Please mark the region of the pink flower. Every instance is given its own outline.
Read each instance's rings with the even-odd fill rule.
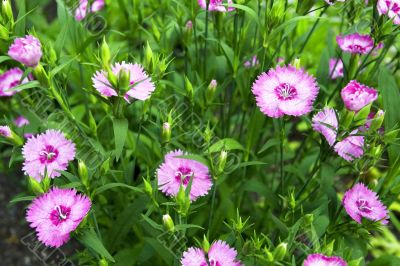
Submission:
[[[8,55],[15,60],[29,67],[36,67],[38,64],[42,56],[41,45],[40,41],[32,35],[27,35],[23,38],[18,38],[14,40],[13,44],[9,47]]]
[[[23,76],[23,72],[21,69],[17,68],[13,68],[9,70],[0,75],[0,96],[11,96],[18,92],[14,90],[11,89],[21,84],[27,83],[29,79],[25,78],[21,83],[20,81]]]
[[[224,6],[223,4],[233,4],[233,1],[231,0],[225,0],[227,1],[221,0],[210,0],[209,6],[208,9],[210,11],[227,12],[232,11],[236,8]],[[206,10],[206,1],[208,0],[198,0],[199,5],[202,9]]]
[[[349,52],[353,54],[366,54],[370,52],[373,48],[374,46],[374,42],[370,36],[368,35],[361,35],[357,33],[353,33],[355,34],[351,34],[344,36],[340,35],[336,37],[337,42],[340,48],[345,52]]]
[[[193,26],[193,23],[190,19],[189,22],[188,20],[185,26],[187,31],[188,29],[189,31],[192,30]]]
[[[28,120],[24,117],[22,116],[17,117],[14,121],[15,125],[18,127],[22,127],[26,125],[29,125],[29,120]]]
[[[38,239],[47,246],[58,248],[69,240],[70,236],[70,232],[74,231],[89,211],[91,206],[91,202],[87,196],[79,194],[78,195],[76,189],[66,189],[52,188],[50,191],[33,200],[26,213],[26,218],[32,228],[36,229]]]
[[[269,70],[267,73],[262,73],[253,84],[252,91],[256,98],[257,105],[258,105],[263,113],[270,117],[276,118],[281,117],[284,115],[300,116],[309,113],[312,109],[312,105],[319,91],[315,78],[308,74],[302,69],[297,69],[290,65]]]
[[[0,126],[0,136],[2,136],[6,138],[10,138],[12,134],[11,130],[9,126]]]
[[[210,176],[208,167],[200,162],[194,160],[177,157],[188,154],[180,150],[175,151],[172,151],[165,155],[164,161],[157,170],[158,184],[160,190],[169,196],[176,196],[182,184],[185,189],[191,178],[193,179],[190,194],[190,200],[194,202],[198,197],[206,195],[212,186],[212,181]]]
[[[334,149],[338,154],[340,156],[347,161],[351,161],[354,159],[360,158],[363,154],[364,152],[363,148],[364,144],[364,136],[357,136],[357,130],[355,130],[347,137],[341,141],[337,143],[334,147]]]
[[[379,199],[377,195],[374,191],[370,190],[362,183],[358,183],[352,188],[347,191],[346,192],[343,198],[343,204],[346,211],[352,219],[361,224],[362,217],[366,218],[373,221],[380,221],[383,225],[388,223],[387,219],[389,219],[388,212],[386,208]]]
[[[251,60],[247,60],[244,64],[245,69],[246,68],[250,68],[259,66],[259,62],[256,55],[254,55]]]
[[[92,4],[91,8],[91,12],[97,12],[104,8],[105,4],[105,1],[103,0],[95,0]]]
[[[146,73],[141,65],[137,64],[126,63],[124,62],[113,64],[112,71],[117,78],[119,76],[121,71],[126,71],[130,76],[130,83],[131,87],[125,94],[125,100],[129,103],[131,98],[141,100],[145,100],[151,97],[151,93],[156,89],[154,84]],[[92,79],[94,86],[99,93],[106,97],[117,96],[118,94],[116,90],[112,86],[110,82],[107,78],[107,72],[103,70],[96,72]]]
[[[322,254],[309,254],[304,262],[304,266],[347,266],[347,263],[340,257],[335,256],[329,257]]]
[[[326,0],[324,1],[330,5],[333,5],[335,3],[330,1],[330,0]],[[347,0],[335,0],[338,2],[344,2]]]
[[[88,6],[89,4],[87,0],[80,0],[79,3],[79,5],[75,11],[75,18],[78,22],[79,21],[83,20],[86,16],[88,12]]]
[[[385,14],[386,15],[391,19],[393,19],[393,23],[397,25],[400,24],[400,0],[378,0],[377,6],[378,12],[381,15]]]
[[[318,112],[312,119],[312,126],[314,130],[321,133],[326,139],[330,146],[331,146],[335,143],[337,135],[338,126],[338,122],[336,114],[334,109],[333,108],[325,107],[322,111]]]
[[[62,132],[55,130],[47,130],[45,133],[29,138],[23,148],[22,152],[25,160],[23,168],[25,174],[34,178],[40,182],[46,172],[48,176],[52,178],[60,176],[59,171],[63,171],[67,169],[69,161],[73,160],[75,156],[75,144],[66,138]]]
[[[341,59],[331,58],[329,61],[329,75],[331,79],[336,79],[344,76],[343,70],[344,68],[343,63]]]
[[[354,80],[352,80],[343,88],[341,92],[341,96],[345,106],[348,110],[357,112],[372,102],[376,100],[378,96],[378,92],[373,88],[371,88],[365,85],[361,84]]]
[[[192,247],[183,253],[181,260],[181,266],[205,266],[209,265],[216,266],[242,266],[241,262],[236,259],[237,255],[236,249],[231,248],[225,241],[218,240],[212,244],[208,252],[207,256],[208,260],[206,259],[206,255],[204,251],[200,248]]]

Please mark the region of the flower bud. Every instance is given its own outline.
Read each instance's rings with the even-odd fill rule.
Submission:
[[[41,185],[37,180],[32,177],[29,177],[28,182],[29,180],[29,186],[32,191],[35,195],[39,195],[43,193],[44,193],[44,191]]]
[[[170,123],[166,122],[163,123],[162,132],[162,139],[164,143],[168,143],[170,141],[171,137],[171,128]]]
[[[147,42],[144,53],[145,55],[144,65],[146,69],[151,69],[151,67],[153,59],[153,52],[149,44],[149,42]]]
[[[186,216],[188,213],[190,206],[190,198],[186,194],[184,186],[181,185],[177,194],[176,198],[176,202],[178,206],[178,211],[182,216]]]
[[[23,139],[13,131],[11,130],[9,126],[0,126],[0,138],[2,137],[10,141],[15,144],[15,145],[20,146],[23,144]]]
[[[221,172],[223,172],[224,169],[226,164],[228,153],[227,151],[223,150],[222,150],[219,157],[218,167],[218,171]]]
[[[3,0],[2,5],[2,13],[3,17],[7,18],[12,24],[14,23],[14,19],[12,11],[12,8],[9,0]]]
[[[111,69],[109,69],[107,74],[107,78],[110,82],[113,88],[117,88],[118,86],[118,82],[117,78],[113,72],[112,73]],[[125,71],[120,71],[123,72]]]
[[[151,197],[153,197],[153,190],[151,184],[147,179],[143,178],[144,186],[144,192]]]
[[[126,70],[122,70],[122,68],[119,74],[118,85],[119,85],[118,87],[123,90],[124,93],[129,90],[130,84],[130,72]]]
[[[168,232],[174,232],[174,223],[172,219],[169,214],[165,214],[164,216],[163,214],[162,221],[163,219],[163,224],[165,228]]]
[[[204,234],[202,244],[202,248],[205,253],[209,253],[208,252],[210,248],[210,244],[206,236]]]
[[[191,32],[193,27],[193,23],[190,19],[189,22],[188,20],[185,26],[186,27],[186,31],[190,32],[190,30]]]
[[[216,80],[215,79],[211,81],[207,88],[206,93],[206,100],[209,105],[212,101],[213,101],[217,86],[218,85]]]
[[[46,72],[42,65],[40,64],[39,64],[34,68],[33,73],[35,77],[39,82],[42,86],[48,88],[50,85],[50,81],[49,77]]]
[[[187,96],[192,102],[194,94],[193,87],[191,83],[187,77],[185,75],[185,87],[187,92]]]
[[[88,172],[87,168],[85,164],[82,160],[79,160],[78,163],[78,172],[79,176],[81,179],[84,186],[88,188],[89,187],[88,178]]]
[[[301,67],[300,63],[301,63],[299,58],[296,58],[293,62],[293,66],[298,69],[302,68]]]
[[[264,247],[263,252],[264,252],[266,256],[266,260],[269,262],[273,262],[274,261],[274,257],[272,253],[269,251],[267,247]]]
[[[332,240],[331,242],[324,247],[323,251],[324,251],[323,253],[327,256],[331,256],[333,252],[334,248],[335,240]]]
[[[273,253],[274,261],[279,261],[283,260],[286,255],[287,249],[287,243],[281,242],[274,251]]]
[[[108,263],[106,259],[102,258],[99,262],[99,266],[108,266]]]
[[[100,50],[101,50],[101,57],[103,68],[108,68],[110,64],[111,58],[111,56],[110,49],[105,39],[105,37],[103,37],[103,39]]]

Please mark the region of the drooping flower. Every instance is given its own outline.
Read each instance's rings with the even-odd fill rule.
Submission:
[[[117,78],[122,70],[129,74],[131,87],[125,94],[125,100],[130,103],[130,98],[141,100],[145,100],[151,97],[151,93],[156,89],[154,84],[146,73],[141,65],[137,64],[126,63],[124,62],[113,64],[112,71]],[[106,97],[117,96],[118,94],[116,90],[112,86],[110,82],[107,78],[107,72],[103,70],[96,72],[92,79],[94,86],[102,95]]]
[[[355,159],[359,158],[363,155],[364,151],[363,146],[364,148],[364,136],[356,135],[357,134],[357,130],[355,130],[347,137],[341,141],[337,143],[334,147],[334,149],[338,154],[340,156],[347,161],[351,161]]]
[[[322,254],[309,254],[304,262],[304,266],[347,266],[347,263],[341,257],[333,256],[332,257],[326,256]]]
[[[227,12],[232,11],[236,8],[232,7],[228,7],[223,5],[224,4],[233,4],[233,1],[231,0],[210,0],[208,10],[210,11]],[[199,5],[202,9],[206,10],[207,8],[207,0],[198,0]]]
[[[261,74],[253,84],[252,91],[256,98],[257,105],[258,105],[263,113],[270,117],[277,118],[285,115],[300,116],[309,113],[312,109],[312,105],[319,91],[315,78],[308,74],[302,69],[297,69],[290,65],[288,66],[278,67]]]
[[[28,120],[23,116],[18,116],[14,121],[15,125],[18,127],[22,127],[26,125],[29,125],[29,120]]]
[[[343,88],[341,92],[341,96],[345,106],[348,110],[357,112],[372,102],[376,100],[378,96],[378,92],[373,88],[371,88],[365,85],[361,84],[354,80],[352,80]]]
[[[226,242],[219,240],[212,244],[209,250],[207,255],[209,264],[207,263],[206,254],[202,249],[195,247],[191,247],[183,253],[181,260],[181,266],[205,266],[209,265],[216,266],[242,266],[241,262],[237,260],[237,251],[229,246]]]
[[[28,79],[26,78],[21,81],[21,79],[23,76],[23,72],[21,69],[17,68],[13,68],[9,70],[0,75],[0,97],[3,96],[11,96],[18,92],[12,89],[13,88],[21,84],[27,83]]]
[[[389,219],[388,212],[386,208],[379,199],[377,194],[373,191],[369,189],[362,183],[358,183],[352,188],[347,191],[346,192],[343,198],[343,204],[346,211],[352,219],[356,221],[357,223],[361,223],[362,217],[374,221],[380,221],[383,225],[388,223],[387,219]]]
[[[335,143],[337,135],[338,125],[338,120],[334,109],[333,108],[325,107],[322,111],[318,112],[312,119],[312,126],[314,130],[321,133],[326,139],[330,146],[331,146]]]
[[[60,176],[59,171],[63,171],[67,169],[69,161],[73,160],[75,156],[75,144],[69,140],[65,138],[64,134],[60,131],[54,130],[47,130],[46,132],[33,137],[29,138],[23,148],[22,152],[25,160],[23,168],[25,174],[34,178],[39,182],[44,176],[45,172],[52,178]]]
[[[39,240],[47,246],[58,248],[70,239],[70,233],[76,229],[89,211],[91,206],[91,201],[87,196],[80,194],[79,195],[75,189],[65,189],[53,188],[49,191],[33,200],[27,211],[26,216],[27,221],[30,223],[30,227],[35,228]]]
[[[343,73],[344,68],[343,63],[341,59],[333,58],[332,57],[329,61],[329,75],[331,79],[336,79],[344,76],[344,71]]]
[[[361,35],[357,33],[353,33],[355,34],[351,34],[344,36],[340,35],[336,37],[337,42],[340,48],[345,52],[349,52],[353,54],[366,54],[370,52],[374,47],[374,42],[372,38],[368,35]]]
[[[41,44],[38,39],[31,35],[27,35],[23,38],[16,38],[13,43],[9,48],[8,55],[15,60],[23,64],[28,67],[36,67],[38,64],[42,56]]]
[[[378,0],[377,5],[378,13],[381,15],[386,15],[391,19],[393,19],[393,23],[397,25],[400,24],[400,0]]]
[[[212,186],[212,182],[208,167],[200,162],[194,160],[183,158],[177,158],[180,156],[188,154],[180,150],[172,151],[165,155],[164,161],[157,170],[158,182],[159,189],[167,195],[170,196],[176,196],[181,185],[186,188],[192,177],[192,183],[190,193],[190,200],[193,201],[199,197],[207,194]]]
[[[259,61],[256,55],[254,55],[251,60],[249,60],[245,61],[244,66],[246,68],[251,68],[259,66]]]
[[[12,134],[11,130],[9,126],[0,126],[0,136],[7,138],[9,138],[13,135]]]

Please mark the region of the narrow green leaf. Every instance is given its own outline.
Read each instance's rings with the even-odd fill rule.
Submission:
[[[107,190],[118,187],[122,187],[127,188],[136,192],[142,193],[142,190],[140,188],[132,186],[122,183],[111,183],[107,184],[97,188],[94,192],[94,195],[99,194]]]
[[[78,236],[77,238],[83,245],[99,254],[99,255],[104,257],[108,260],[112,262],[115,262],[114,258],[111,255],[104,246],[102,242],[98,237],[95,232],[91,229],[88,229],[83,232],[83,234]]]
[[[212,145],[210,146],[209,151],[210,153],[219,152],[222,150],[244,150],[244,148],[239,142],[234,139],[230,138],[226,138],[218,141]]]
[[[123,118],[119,118],[121,119],[113,119],[114,132],[115,144],[115,156],[117,161],[118,161],[121,155],[124,146],[128,131],[128,123],[127,119]]]

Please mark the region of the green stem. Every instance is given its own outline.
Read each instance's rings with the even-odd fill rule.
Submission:
[[[208,230],[210,231],[211,229],[212,221],[214,210],[216,194],[217,189],[217,185],[216,182],[213,188],[212,198],[211,203],[211,208],[209,217],[208,226]]]
[[[203,55],[203,71],[204,79],[205,79],[207,75],[206,76],[207,62],[207,47],[208,31],[208,27],[209,9],[209,0],[207,0],[206,7],[205,25],[205,41]]]
[[[279,126],[280,124],[280,169],[281,187],[281,194],[283,194],[284,190],[284,168],[283,150],[285,138],[285,123],[284,118],[281,118],[280,121]]]

